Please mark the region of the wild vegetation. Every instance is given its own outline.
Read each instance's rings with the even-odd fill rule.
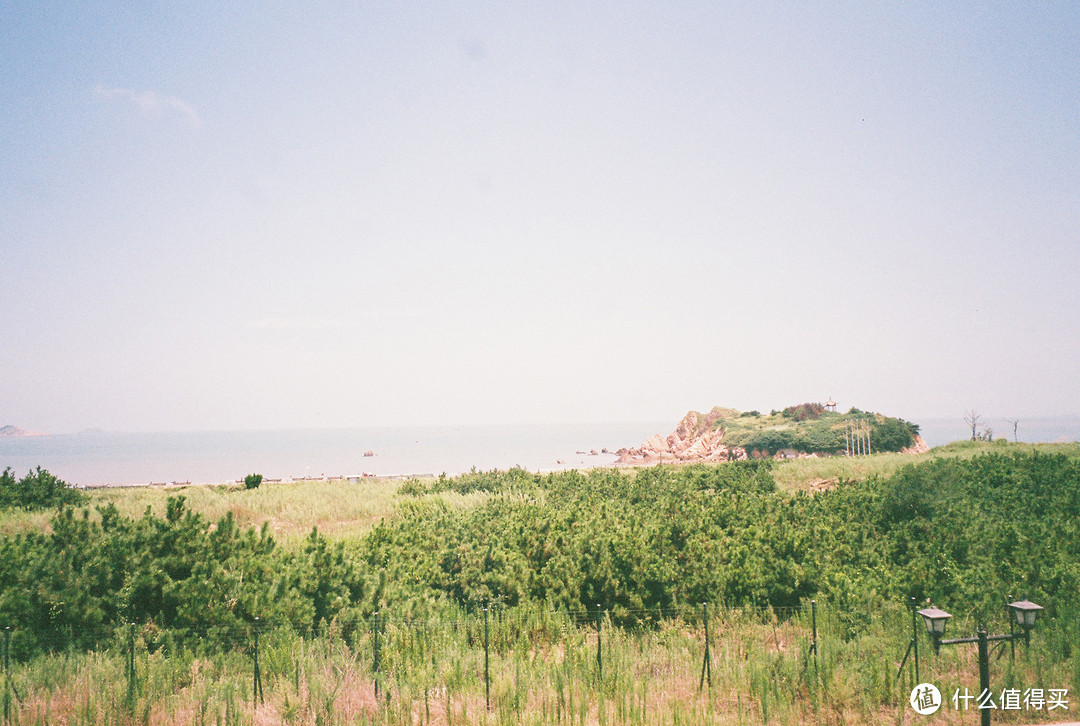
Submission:
[[[792,607],[811,597],[827,597],[832,603],[855,603],[871,592],[891,601],[928,597],[989,610],[1003,593],[1022,592],[1051,601],[1080,587],[1080,470],[1076,459],[1058,455],[1011,453],[970,459],[948,458],[902,469],[890,477],[839,483],[835,489],[815,495],[777,493],[771,461],[716,466],[658,467],[639,471],[630,479],[609,469],[539,476],[517,471],[440,479],[426,485],[426,492],[487,490],[492,496],[481,506],[458,512],[421,496],[370,532],[361,551],[369,564],[383,567],[399,601],[408,600],[409,589],[439,593],[463,604],[541,602],[569,608],[604,604],[618,621],[635,622],[634,613],[704,601],[738,605]],[[1035,542],[1055,542],[1054,547],[1030,546]]]
[[[698,416],[701,421],[711,421],[714,428],[723,428],[725,445],[742,447],[749,453],[772,456],[779,451],[790,449],[798,452],[831,454],[844,453],[850,446],[848,431],[855,426],[864,427],[869,439],[866,447],[875,452],[897,452],[912,446],[919,431],[918,425],[896,418],[853,408],[846,413],[830,411],[821,403],[803,403],[764,415],[756,411],[743,412],[719,407],[713,409],[708,416]]]
[[[17,481],[9,466],[0,475],[0,508],[11,508],[31,511],[78,504],[84,500],[82,493],[67,486],[65,482],[39,467]]]
[[[263,632],[263,665],[271,717],[289,723],[336,723],[353,717],[391,722],[486,722],[482,673],[483,607],[491,607],[495,713],[502,722],[570,723],[903,722],[909,676],[894,680],[911,629],[904,604],[928,599],[954,613],[960,630],[980,621],[1005,629],[1002,604],[1008,597],[1027,597],[1047,607],[1046,622],[1017,660],[994,665],[1002,683],[1079,688],[1080,460],[1076,450],[965,443],[909,466],[887,455],[880,473],[847,479],[857,460],[797,462],[803,483],[835,470],[831,487],[811,495],[775,461],[537,475],[517,470],[404,482],[390,495],[373,485],[385,507],[378,516],[364,515],[358,535],[331,540],[318,531],[278,543],[266,518],[260,528],[241,526],[231,509],[213,521],[188,503],[195,487],[155,510],[148,493],[127,493],[148,506],[140,517],[122,515],[113,492],[91,495],[97,511],[62,508],[45,532],[25,532],[0,539],[0,624],[9,624],[22,710],[29,720],[54,707],[94,724],[139,714],[145,722],[220,720],[250,723],[252,637]],[[973,686],[971,655],[958,649],[924,661],[940,683]],[[715,690],[697,691],[705,641],[701,602],[711,602]],[[133,706],[123,701],[123,651],[137,642],[140,687]],[[275,484],[253,489],[218,492],[248,503],[274,500]],[[812,658],[809,600],[818,601],[820,652]],[[374,672],[374,613],[380,613],[380,671]],[[597,615],[603,627],[603,677],[596,656]],[[63,683],[78,683],[99,696],[76,697]],[[362,497],[365,490],[340,483],[338,492]],[[376,676],[384,694],[373,700]]]

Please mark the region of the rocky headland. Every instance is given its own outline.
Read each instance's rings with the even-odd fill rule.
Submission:
[[[919,454],[930,450],[918,433],[918,426],[899,419],[853,409],[846,413],[835,412],[835,405],[808,403],[763,415],[756,411],[744,412],[729,408],[715,407],[706,414],[691,410],[680,421],[673,432],[667,435],[655,434],[636,448],[620,448],[616,465],[635,466],[665,463],[721,462],[758,458],[791,459],[838,455],[853,455],[891,451]]]
[[[682,462],[717,462],[746,459],[748,454],[743,447],[727,445],[724,440],[725,428],[715,426],[725,409],[715,408],[707,415],[692,410],[686,414],[671,434],[664,436],[658,433],[653,435],[637,448],[620,448],[615,453],[618,457],[615,463],[619,465],[634,465]]]
[[[23,430],[12,425],[0,426],[0,437],[14,437],[37,436],[43,436],[44,434],[37,432]]]

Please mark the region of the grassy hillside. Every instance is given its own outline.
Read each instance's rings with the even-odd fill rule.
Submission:
[[[724,441],[729,446],[738,446],[750,451],[773,455],[784,448],[806,453],[843,453],[851,444],[849,431],[857,429],[866,439],[861,452],[896,452],[911,446],[918,431],[917,425],[878,413],[864,412],[854,408],[845,413],[826,410],[822,404],[805,403],[765,414],[755,411],[744,412],[718,407],[699,419],[713,422],[712,427],[724,429]]]
[[[1080,443],[1046,444],[1014,443],[999,438],[992,443],[961,441],[938,447],[921,454],[884,453],[867,456],[811,458],[798,459],[779,462],[772,474],[781,490],[812,492],[831,487],[840,482],[865,480],[869,478],[887,478],[905,466],[939,460],[956,459],[967,460],[979,455],[996,453],[1009,454],[1038,452],[1046,454],[1058,454],[1070,457],[1080,457]]]

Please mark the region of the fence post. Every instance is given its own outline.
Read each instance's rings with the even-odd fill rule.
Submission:
[[[701,690],[707,677],[709,686],[711,690],[711,666],[710,643],[708,603],[702,603],[703,610],[705,642],[704,658],[702,668],[701,677],[699,681],[699,691]]]
[[[812,599],[811,602],[812,628],[812,641],[811,648],[816,663],[818,655],[818,642],[816,620],[816,600]]]
[[[603,680],[602,644],[601,617],[601,606],[598,602],[597,607],[596,616],[597,638],[597,655],[598,675],[600,680]]]
[[[486,704],[487,710],[490,710],[490,689],[489,666],[489,610],[486,606],[484,609],[484,646],[485,650],[484,665],[485,690],[486,696]]]
[[[254,642],[253,661],[253,699],[254,707],[257,708],[259,703],[264,701],[263,690],[261,682],[261,673],[259,661],[259,618],[256,616],[253,623],[253,638]]]
[[[919,662],[918,639],[917,606],[916,598],[912,595],[912,622],[913,626],[912,633],[912,638],[914,658],[915,680],[916,684],[921,683]]]
[[[129,636],[127,660],[128,690],[128,702],[130,707],[134,708],[136,690],[135,683],[135,626],[135,622],[129,622]]]
[[[910,605],[912,624],[912,633],[908,648],[898,670],[896,681],[898,682],[902,674],[909,657],[914,653],[914,683],[919,684],[921,681],[919,674],[918,637],[918,626],[917,622],[918,618],[917,611],[918,606],[916,598],[912,595]]]
[[[978,658],[980,677],[980,693],[989,693],[989,647],[988,634],[984,625],[980,624],[977,632],[978,646]],[[981,709],[980,720],[981,718],[981,726],[990,726],[991,722],[990,716],[991,714],[990,709]]]
[[[1015,641],[1014,622],[1014,618],[1007,615],[1007,620],[1009,623],[1009,633],[1010,637],[1009,641],[1010,651],[1010,659],[1015,661]],[[1011,602],[1016,599],[1011,597],[1005,602]],[[1008,609],[1006,611],[1008,614]]]
[[[379,680],[378,676],[380,664],[379,643],[379,615],[377,609],[373,615],[373,668],[374,694],[377,702],[379,695]]]
[[[9,658],[10,648],[10,625],[4,630],[4,660],[3,658],[5,684],[4,685],[4,694],[3,698],[4,704],[4,719],[5,723],[10,723],[10,703],[11,699],[10,676]]]

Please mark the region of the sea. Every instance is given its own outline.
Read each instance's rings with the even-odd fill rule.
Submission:
[[[640,446],[650,435],[671,433],[677,422],[556,425],[496,425],[135,433],[101,432],[0,438],[0,470],[10,467],[18,477],[39,466],[69,483],[84,487],[233,482],[255,472],[269,479],[300,479],[375,476],[431,476],[517,467],[540,472],[613,465],[618,448]],[[1016,431],[1016,440],[1030,442],[1080,441],[1080,416],[1021,419]],[[970,429],[959,416],[955,419],[927,419],[918,423],[924,438],[931,447],[970,438]],[[995,437],[1013,439],[1012,423],[987,419],[980,425],[992,427]]]
[[[39,466],[71,484],[87,487],[185,483],[220,483],[241,480],[246,474],[261,473],[265,479],[299,479],[374,476],[432,476],[518,467],[539,472],[613,465],[617,448],[638,446],[654,433],[673,431],[674,422],[627,424],[422,426],[414,427],[131,433],[95,432],[59,435],[0,437],[0,471],[9,466],[18,477]]]

